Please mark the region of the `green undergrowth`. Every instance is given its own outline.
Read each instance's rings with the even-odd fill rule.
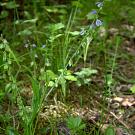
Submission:
[[[107,99],[115,95],[114,87],[117,85],[118,81],[124,81],[133,84],[129,91],[129,95],[135,93],[135,74],[129,79],[124,76],[123,71],[120,66],[123,59],[131,64],[131,68],[133,67],[134,57],[131,53],[126,55],[123,45],[125,39],[130,41],[135,39],[133,30],[129,30],[125,35],[123,28],[117,28],[122,24],[126,24],[134,26],[134,1],[110,0],[99,1],[91,0],[63,1],[46,1],[42,0],[24,1],[19,2],[14,0],[6,1],[3,0],[0,4],[0,21],[1,19],[0,28],[1,33],[0,40],[0,134],[15,135],[34,135],[39,133],[44,134],[60,135],[64,134],[79,135],[93,134],[98,135],[102,134],[107,135],[115,135],[115,129],[116,125],[112,122],[102,131],[106,110],[109,109],[107,103]],[[80,108],[87,107],[94,109],[95,100],[102,102],[98,108],[101,116],[97,124],[95,123],[91,125],[88,121],[78,116],[73,116],[69,113],[63,116],[63,124],[59,125],[59,119],[46,119],[47,126],[40,129],[38,129],[39,120],[43,110],[44,106],[50,105],[55,102],[60,101],[68,106],[76,107],[75,106],[76,99]],[[109,31],[111,27],[115,27],[115,31]],[[122,32],[117,32],[117,30]],[[67,131],[62,131],[64,129]]]

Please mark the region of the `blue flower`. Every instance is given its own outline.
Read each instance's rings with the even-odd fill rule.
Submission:
[[[45,48],[47,46],[44,44],[43,43],[42,48]]]
[[[81,28],[80,34],[81,36],[85,34],[85,32],[86,32],[84,28]]]
[[[93,10],[89,13],[93,14],[97,14],[97,11],[95,10]]]
[[[32,47],[35,48],[38,46],[36,44],[32,44]]]
[[[97,27],[98,26],[101,26],[103,23],[101,20],[97,19],[95,23]]]
[[[97,7],[100,7],[98,8],[103,7],[103,2],[96,2]]]

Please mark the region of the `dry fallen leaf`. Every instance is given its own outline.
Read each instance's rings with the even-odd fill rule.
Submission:
[[[116,131],[116,135],[123,135],[123,132],[121,128],[117,128]]]
[[[134,104],[128,101],[130,100],[126,99],[120,104],[125,107],[129,107],[133,105]]]
[[[115,97],[113,100],[117,102],[122,102],[123,100],[123,98],[119,97]]]

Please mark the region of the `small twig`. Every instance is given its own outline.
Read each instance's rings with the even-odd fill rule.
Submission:
[[[112,112],[108,112],[114,117],[115,117],[115,120],[116,118],[119,122],[120,123],[128,129],[129,129],[129,126],[127,125],[121,120]]]
[[[104,106],[103,108],[103,104],[102,106],[99,102],[96,101],[105,111],[112,115],[115,119],[119,121],[119,123],[120,123],[125,127],[128,129],[129,129],[129,126],[128,126],[121,120],[112,112],[108,111]]]

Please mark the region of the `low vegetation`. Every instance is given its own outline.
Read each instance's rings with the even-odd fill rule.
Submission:
[[[30,1],[22,0],[2,0],[0,3],[0,64],[0,134],[3,135],[86,135],[122,135],[126,134],[131,135],[135,134],[135,73],[135,13],[134,9],[135,3],[133,0],[103,0],[99,1],[93,0],[34,0]]]

